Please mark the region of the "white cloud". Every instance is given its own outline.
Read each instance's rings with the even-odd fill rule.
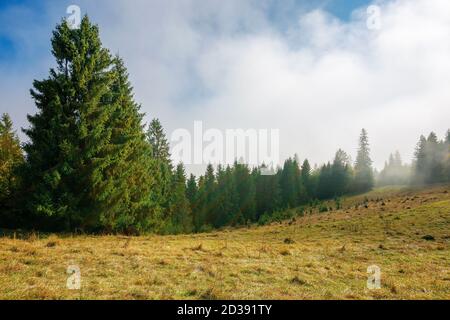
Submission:
[[[369,132],[375,164],[380,167],[391,152],[398,149],[407,161],[411,159],[414,146],[420,134],[434,130],[442,136],[450,124],[450,80],[450,2],[446,0],[406,0],[380,1],[382,28],[373,32],[366,27],[366,8],[355,11],[351,21],[344,22],[319,9],[302,14],[288,24],[287,28],[281,28],[268,18],[269,4],[283,6],[283,2],[230,0],[226,1],[122,1],[81,1],[80,6],[100,27],[104,44],[125,58],[138,99],[149,118],[159,116],[169,132],[180,127],[192,130],[194,120],[203,120],[205,127],[224,128],[280,128],[282,158],[298,153],[301,158],[307,157],[313,162],[321,163],[330,160],[337,148],[343,148],[354,157],[360,128],[365,127]],[[61,17],[66,8],[52,7],[48,9]]]

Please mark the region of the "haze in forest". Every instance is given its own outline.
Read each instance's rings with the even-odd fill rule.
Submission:
[[[445,136],[450,116],[450,59],[450,42],[441,41],[450,35],[450,3],[446,0],[399,0],[370,2],[352,1],[336,10],[338,1],[297,2],[291,1],[132,1],[77,1],[83,13],[88,13],[99,25],[105,46],[120,54],[126,62],[137,102],[141,102],[147,124],[154,116],[160,119],[169,137],[177,127],[192,130],[194,121],[201,120],[206,128],[280,129],[280,162],[297,152],[300,159],[308,158],[312,164],[323,164],[332,158],[340,147],[355,159],[359,132],[364,127],[369,133],[373,163],[380,171],[391,153],[399,151],[404,161],[410,162],[419,136],[434,131],[440,138]],[[48,36],[64,14],[68,4],[54,1],[25,1],[1,5],[0,14],[1,57],[0,64],[1,112],[9,112],[22,140],[27,138],[18,128],[28,126],[25,114],[37,111],[28,92],[34,79],[44,78],[53,62],[48,46]],[[381,22],[379,30],[367,28],[367,7],[372,4],[379,6]]]

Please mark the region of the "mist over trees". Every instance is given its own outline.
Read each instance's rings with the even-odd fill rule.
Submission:
[[[448,130],[444,139],[443,140],[439,140],[436,134],[432,131],[428,136],[428,138],[422,135],[417,144],[415,152],[415,158],[413,163],[414,173],[412,179],[413,183],[418,184],[428,184],[446,182],[450,181],[450,130]]]
[[[377,178],[377,186],[396,185],[405,185],[411,183],[412,167],[409,165],[403,163],[400,153],[397,150],[395,153],[390,155],[388,161],[386,161],[383,170],[379,174]]]
[[[215,228],[268,222],[290,208],[303,208],[327,199],[337,199],[346,195],[370,191],[375,186],[375,175],[378,185],[438,183],[450,181],[450,130],[442,141],[434,134],[420,138],[412,166],[403,164],[399,152],[391,155],[384,169],[376,176],[372,166],[368,133],[362,128],[355,164],[344,150],[338,149],[332,161],[313,169],[307,158],[301,161],[297,155],[288,159],[271,175],[266,175],[267,166],[251,167],[238,161],[231,165],[208,166],[204,175],[187,177],[183,163],[174,166],[170,159],[170,146],[162,125],[158,119],[153,119],[148,126],[142,123],[143,115],[133,96],[133,91],[124,62],[120,57],[111,55],[101,44],[98,28],[85,15],[79,29],[70,29],[65,21],[58,25],[53,33],[51,44],[57,67],[50,70],[48,78],[34,81],[31,93],[38,110],[36,114],[27,116],[31,127],[24,130],[30,140],[21,147],[9,116],[4,114],[0,122],[0,227],[55,231],[78,231],[135,234],[150,232],[173,234],[208,231]]]

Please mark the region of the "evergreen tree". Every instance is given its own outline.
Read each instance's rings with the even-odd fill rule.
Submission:
[[[165,220],[169,220],[170,211],[169,208],[171,206],[170,201],[172,174],[173,169],[169,153],[170,147],[164,131],[160,122],[158,119],[153,119],[150,124],[147,133],[147,137],[152,149],[152,156],[155,161],[150,174],[155,177],[156,183],[153,195],[153,200],[161,209],[163,213],[163,217]]]
[[[214,221],[214,211],[215,207],[214,198],[216,194],[216,187],[217,185],[213,167],[210,163],[207,167],[205,175],[201,177],[199,181],[197,203],[196,205],[197,209],[194,215],[194,225],[196,231],[202,231],[211,228]]]
[[[334,191],[332,179],[332,168],[330,163],[328,162],[327,164],[322,166],[320,169],[318,179],[317,193],[317,197],[320,199],[328,199],[333,197],[334,195]]]
[[[312,172],[310,164],[308,160],[309,159],[305,159],[302,164],[301,169],[301,181],[303,185],[305,188],[306,196],[306,200],[308,201],[313,197],[314,193],[314,192],[311,179],[311,174]]]
[[[362,129],[359,142],[359,147],[358,151],[354,170],[355,168],[354,188],[356,192],[366,192],[372,189],[374,185],[374,176],[372,166],[372,161],[370,157],[370,151],[368,137],[366,130]]]
[[[214,215],[213,224],[216,228],[231,224],[234,218],[239,214],[238,199],[237,189],[235,184],[234,177],[232,170],[228,165],[225,170],[219,165],[216,176],[217,178],[217,191],[215,197],[215,209],[213,212]]]
[[[72,230],[78,227],[87,230],[110,229],[127,232],[126,228],[143,229],[150,227],[152,218],[149,214],[150,201],[148,191],[154,183],[146,168],[150,163],[150,150],[147,144],[140,124],[141,116],[133,100],[125,69],[120,60],[112,58],[108,50],[102,47],[97,26],[91,24],[86,15],[82,21],[79,29],[70,29],[66,21],[57,26],[52,39],[52,52],[56,59],[57,69],[51,69],[49,78],[41,81],[35,81],[31,93],[39,112],[28,116],[31,127],[25,131],[30,140],[24,147],[27,154],[28,201],[27,208],[35,218],[30,227],[35,227],[37,223],[46,228]]]
[[[443,153],[443,146],[438,140],[437,135],[433,132],[431,132],[427,139],[426,146],[426,156],[428,168],[427,169],[427,174],[425,182],[428,183],[433,183],[442,182],[444,174]]]
[[[142,122],[143,114],[139,113],[140,106],[134,102],[132,88],[128,78],[128,73],[122,59],[116,57],[113,61],[113,66],[112,70],[114,77],[109,95],[104,98],[106,102],[112,104],[110,119],[105,125],[112,129],[109,144],[100,154],[103,159],[97,156],[98,167],[97,171],[98,177],[94,184],[94,189],[100,199],[104,199],[101,211],[101,223],[108,229],[115,231],[127,231],[134,229],[141,231],[157,229],[160,224],[160,215],[156,204],[151,201],[151,195],[157,183],[150,174],[150,169],[154,162],[151,157],[151,146],[147,143]]]
[[[281,196],[281,192],[279,184],[279,177],[277,174],[273,175],[261,175],[261,170],[265,170],[267,166],[263,165],[261,169],[257,170],[254,178],[255,182],[256,194],[256,221],[265,213],[270,214],[279,209],[280,207]]]
[[[417,144],[414,156],[415,156],[415,164],[414,162],[415,170],[414,181],[417,185],[418,184],[425,182],[425,178],[427,175],[426,169],[427,167],[427,155],[426,151],[427,147],[426,148],[427,143],[426,138],[422,135],[421,135],[418,143]]]
[[[5,113],[2,116],[0,120],[0,227],[16,227],[20,222],[19,209],[16,204],[19,190],[20,177],[18,172],[19,168],[23,165],[24,161],[23,153],[17,136],[13,129],[13,125],[9,115]]]
[[[245,223],[256,220],[256,201],[255,197],[256,193],[255,185],[253,180],[253,176],[250,174],[250,170],[246,164],[235,162],[233,167],[235,183],[238,197],[238,206],[240,213],[234,220],[235,224]]]
[[[421,136],[416,148],[414,163],[414,181],[417,185],[422,183],[429,184],[448,181],[448,164],[449,160],[448,135],[444,141],[439,141],[435,133],[432,131],[426,140],[424,136]]]
[[[336,153],[331,169],[331,182],[332,196],[335,197],[345,195],[343,194],[348,193],[351,181],[352,175],[349,157],[343,150],[339,149]]]
[[[186,196],[190,204],[191,212],[195,213],[197,209],[196,206],[198,193],[198,189],[196,179],[194,175],[190,173],[190,176],[187,182],[186,192]]]
[[[397,150],[394,154],[390,154],[389,161],[385,162],[385,165],[383,169],[379,174],[377,180],[377,186],[396,185],[404,185],[410,183],[410,177],[411,171],[409,166],[403,164],[400,154]]]
[[[186,194],[186,179],[185,172],[183,164],[179,163],[177,166],[173,178],[171,190],[171,204],[170,211],[171,223],[171,227],[168,231],[171,233],[188,233],[192,232],[193,228],[193,223],[192,214],[189,201]]]
[[[285,161],[283,168],[281,172],[280,181],[281,194],[282,202],[282,206],[286,208],[288,207],[293,208],[297,206],[299,201],[299,170],[297,161],[291,158],[290,158]]]

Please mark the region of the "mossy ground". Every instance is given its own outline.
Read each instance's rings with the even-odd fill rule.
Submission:
[[[196,235],[127,237],[121,236],[75,236],[53,235],[45,237],[35,234],[23,239],[8,237],[0,238],[0,299],[450,299],[450,186],[440,186],[426,189],[382,188],[365,195],[345,199],[340,210],[310,214],[287,221],[266,226],[226,230]],[[66,286],[68,265],[78,265],[81,271],[81,290],[69,290]],[[371,264],[381,267],[381,289],[369,290],[366,285],[368,276],[367,269]]]

